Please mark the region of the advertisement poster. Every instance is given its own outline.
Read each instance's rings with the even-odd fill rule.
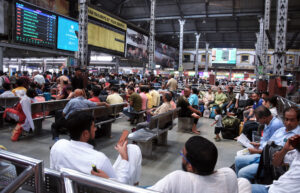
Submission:
[[[127,31],[126,41],[127,43],[127,52],[126,57],[129,59],[136,60],[144,62],[148,62],[148,53],[147,48],[148,42],[148,38],[147,36],[137,32],[133,30],[128,28]]]
[[[26,1],[33,4],[43,8],[47,10],[51,11],[64,15],[69,16],[69,1],[65,0],[24,0]]]
[[[58,19],[58,27],[57,44],[57,48],[60,49],[71,51],[78,51],[78,39],[76,34],[76,30],[78,34],[79,29],[78,22],[62,17],[59,16]]]
[[[155,52],[155,59],[156,65],[161,65],[161,67],[166,68],[171,68],[178,69],[177,65],[179,56],[178,50],[177,49],[160,42],[156,42],[155,47],[156,45]]]

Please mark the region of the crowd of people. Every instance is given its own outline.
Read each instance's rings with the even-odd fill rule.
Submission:
[[[292,106],[284,110],[281,118],[277,109],[277,96],[269,96],[268,92],[262,92],[246,93],[247,83],[217,83],[209,86],[205,80],[195,80],[191,81],[169,75],[169,78],[153,75],[142,77],[135,75],[115,75],[111,74],[89,75],[80,68],[76,68],[73,74],[66,70],[62,73],[53,73],[47,72],[43,74],[35,71],[30,77],[27,72],[14,73],[9,77],[0,70],[0,98],[19,97],[20,101],[13,107],[4,109],[4,120],[17,123],[12,133],[11,140],[18,141],[22,133],[31,133],[34,129],[33,117],[39,116],[31,113],[31,103],[44,101],[70,99],[62,111],[55,112],[55,121],[51,126],[52,138],[54,142],[50,152],[50,167],[58,171],[62,168],[69,168],[80,172],[114,180],[125,184],[138,185],[140,180],[142,156],[140,148],[134,144],[128,144],[127,140],[122,144],[114,146],[119,155],[114,165],[105,154],[93,148],[94,139],[98,137],[99,129],[95,124],[94,116],[87,112],[76,113],[79,109],[101,106],[108,107],[113,104],[127,103],[122,112],[133,126],[132,132],[149,126],[150,117],[164,113],[180,107],[178,117],[187,117],[193,119],[193,125],[189,129],[193,136],[185,143],[180,152],[182,159],[182,170],[175,171],[164,177],[148,189],[169,193],[196,192],[239,192],[252,193],[268,192],[272,193],[283,192],[300,192],[300,188],[298,184],[300,180],[300,112],[299,107]],[[231,167],[215,169],[218,158],[218,151],[214,143],[203,137],[197,127],[198,120],[203,117],[213,118],[214,133],[216,134],[215,141],[218,142],[222,140],[220,133],[226,130],[222,122],[229,116],[242,122],[241,134],[252,140],[254,133],[259,140],[253,141],[243,154],[239,154],[234,158],[235,164]],[[269,168],[276,168],[287,163],[291,169],[281,171],[280,175],[270,177]],[[136,115],[139,111],[144,113],[145,121],[136,124]],[[60,134],[66,131],[71,140],[59,139]],[[267,149],[276,147],[282,147],[271,154]],[[91,165],[96,165],[97,171],[92,170]],[[266,178],[266,174],[270,180],[264,184]],[[269,163],[265,160],[269,156]],[[202,85],[206,89],[201,89]]]

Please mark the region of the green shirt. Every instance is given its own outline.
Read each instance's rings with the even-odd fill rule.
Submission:
[[[225,94],[223,93],[219,94],[218,91],[215,95],[215,102],[217,105],[221,105],[225,102],[227,98]]]
[[[142,105],[142,99],[140,95],[134,92],[134,93],[131,94],[129,100],[130,103],[132,100],[132,106],[134,110],[138,112],[139,111],[141,111]]]

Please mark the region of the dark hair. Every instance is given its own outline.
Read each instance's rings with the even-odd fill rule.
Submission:
[[[70,85],[66,87],[66,90],[68,90],[72,91],[73,89],[74,88]]]
[[[221,109],[218,105],[215,109],[216,113],[219,115],[221,115],[222,114]]]
[[[11,84],[9,83],[3,83],[2,87],[6,90],[10,90],[11,88]]]
[[[186,152],[186,157],[192,166],[196,171],[196,173],[203,176],[212,174],[214,171],[218,156],[218,152],[216,146],[206,138],[199,136],[192,136],[185,144]]]
[[[101,91],[98,87],[94,86],[92,89],[92,91],[94,95],[95,96],[99,96]]]
[[[37,94],[35,90],[36,89],[30,88],[28,89],[27,90],[26,95],[31,98],[33,98],[37,96]]]
[[[0,76],[2,76],[4,74],[2,70],[0,70]]]
[[[145,87],[145,92],[148,93],[149,91],[149,87]]]
[[[267,102],[271,103],[273,107],[276,107],[277,105],[277,96],[272,96],[274,97],[268,97],[263,100],[266,102]]]
[[[285,118],[285,113],[293,110],[294,111],[296,112],[297,116],[297,120],[300,121],[300,109],[296,106],[290,106],[292,107],[288,107],[284,109],[283,114]]]
[[[16,85],[19,86],[23,86],[23,82],[24,84],[23,79],[17,79],[16,81]]]
[[[219,86],[219,82],[217,80],[215,83],[215,86]]]
[[[118,92],[118,88],[114,86],[110,89],[113,90],[111,91]]]
[[[233,87],[229,87],[230,94],[231,93],[233,92]]]
[[[267,117],[271,116],[271,113],[269,109],[262,105],[260,106],[254,110],[255,117],[256,116],[259,118]]]
[[[128,89],[129,90],[135,91],[133,86],[129,86]]]
[[[198,95],[199,92],[197,88],[193,87],[195,88],[192,88],[192,92],[197,95]]]
[[[94,120],[94,119],[91,113],[89,112],[73,112],[69,117],[67,121],[68,122],[67,127],[70,133],[70,138],[77,141],[80,140],[81,134],[82,136],[83,131],[87,130],[90,131],[91,126]]]
[[[140,88],[140,92],[146,92],[146,90],[145,86],[141,86]]]
[[[64,70],[64,74],[63,72],[64,75],[68,75],[68,70]]]
[[[165,93],[165,97],[168,102],[170,102],[172,100],[172,96],[168,93]]]
[[[269,92],[268,91],[264,91],[260,94],[264,94],[268,96],[269,96]]]

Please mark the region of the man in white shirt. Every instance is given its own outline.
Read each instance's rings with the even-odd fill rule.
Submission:
[[[233,170],[229,168],[222,168],[215,171],[215,167],[217,160],[218,154],[216,146],[208,140],[200,136],[192,136],[185,144],[185,146],[180,154],[182,157],[182,169],[185,171],[178,170],[173,172],[169,174],[159,181],[153,186],[148,188],[149,189],[165,193],[215,193],[219,192],[226,193],[236,193],[240,192],[247,193],[251,193],[251,185],[247,180],[243,179],[238,180]]]
[[[71,140],[62,139],[58,141],[52,146],[50,154],[50,168],[54,169],[58,171],[62,168],[69,168],[83,173],[96,175],[100,177],[109,178],[124,183],[132,185],[138,184],[141,173],[141,161],[142,159],[141,152],[138,146],[130,144],[129,146],[127,140],[121,145],[116,145],[115,149],[120,153],[114,165],[112,165],[109,159],[101,152],[94,150],[92,145],[88,143],[95,138],[96,127],[94,125],[94,120],[92,115],[87,112],[82,112],[71,114],[68,120],[68,127]],[[99,172],[92,171],[92,165],[95,165]]]
[[[0,98],[4,98],[15,97],[15,96],[10,89],[11,89],[11,84],[7,83],[3,83],[3,85],[2,85],[4,90],[5,90],[0,96]]]
[[[239,92],[236,96],[236,101],[235,108],[238,108],[239,106],[239,101],[244,101],[248,100],[248,96],[245,92],[245,91],[244,87],[241,87],[240,90],[240,94]]]
[[[39,72],[36,72],[36,75],[34,77],[34,83],[35,81],[38,85],[43,86],[45,84],[45,80],[43,76],[44,75],[39,74]]]
[[[300,180],[300,135],[294,135],[294,136],[288,139],[282,150],[274,154],[273,160],[273,164],[274,166],[278,166],[282,164],[288,164],[290,167],[288,171],[284,174],[277,180],[272,181],[274,183],[269,186],[257,184],[253,184],[252,187],[252,192],[255,193],[298,193],[300,192],[300,188],[299,184]]]
[[[174,78],[174,75],[169,75],[169,79],[166,86],[169,90],[170,91],[175,92],[176,91],[178,87],[178,83],[177,82]]]

